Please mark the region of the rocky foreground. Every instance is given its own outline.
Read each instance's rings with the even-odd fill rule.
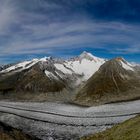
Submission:
[[[16,129],[1,122],[0,123],[0,140],[39,140],[39,139],[32,136],[30,136],[26,134],[20,130]]]

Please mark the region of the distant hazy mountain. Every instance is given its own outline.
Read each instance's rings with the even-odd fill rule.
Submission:
[[[83,87],[79,89],[78,93],[75,100],[78,104],[90,106],[91,105],[105,103],[114,102],[118,101],[135,99],[140,97],[140,75],[138,71],[135,67],[122,58],[115,58],[104,63],[95,74],[93,74],[91,78],[87,81]]]

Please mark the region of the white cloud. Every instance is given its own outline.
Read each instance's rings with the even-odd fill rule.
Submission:
[[[24,54],[26,55],[31,54],[35,54],[44,53],[44,51],[49,53],[53,53],[53,48],[55,53],[55,48],[64,49],[71,47],[86,47],[87,44],[94,48],[103,48],[107,50],[112,53],[140,53],[140,46],[139,48],[140,40],[140,25],[135,25],[125,24],[117,22],[96,22],[83,17],[82,18],[77,15],[74,17],[70,17],[66,20],[62,20],[61,21],[61,17],[55,17],[53,12],[53,19],[49,17],[52,13],[53,9],[61,10],[62,7],[59,5],[48,3],[44,3],[42,8],[47,6],[47,14],[35,13],[31,11],[25,11],[20,9],[20,5],[16,5],[10,0],[0,0],[3,2],[0,6],[0,35],[4,35],[11,36],[7,40],[6,44],[0,44],[0,56],[6,56],[14,54]],[[111,48],[105,48],[107,44],[120,44],[128,46],[127,48],[114,48],[117,46],[111,46]],[[16,25],[16,30],[10,30],[11,25]],[[59,18],[60,20],[54,20]]]
[[[8,32],[9,32],[9,28],[11,25],[11,24],[15,22],[16,18],[16,11],[15,13],[16,8],[14,6],[14,2],[13,4],[11,0],[1,0],[0,3],[1,1],[0,8],[0,35],[5,34]]]
[[[117,44],[126,44],[130,45],[129,51],[130,49],[131,51],[131,46],[133,48],[134,44],[140,44],[139,43],[139,38],[140,40],[139,32],[140,34],[139,27],[139,26],[124,25],[119,23],[97,23],[92,21],[76,22],[72,21],[74,22],[55,23],[51,23],[47,25],[43,24],[43,25],[39,24],[35,25],[22,25],[23,29],[22,31],[15,35],[13,35],[15,39],[11,42],[9,42],[8,46],[1,51],[4,53],[24,53],[31,52],[26,50],[32,50],[32,54],[36,48],[47,48],[59,47],[61,48],[68,47],[74,45],[76,46],[84,44],[92,44],[93,48],[100,47],[104,47],[104,44],[108,43]],[[26,33],[27,31],[27,36],[22,32]],[[137,45],[136,45],[135,49],[136,47],[138,50]],[[112,48],[113,50],[113,45]],[[118,50],[120,53],[119,49]]]

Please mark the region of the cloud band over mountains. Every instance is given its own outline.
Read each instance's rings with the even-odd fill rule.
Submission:
[[[140,52],[140,1],[138,0],[83,0],[28,0],[0,0],[1,3],[0,8],[0,63],[7,62],[9,61],[7,57],[12,58],[12,57],[21,56],[21,59],[30,56],[37,56],[41,54],[62,56],[63,54],[71,56],[74,55],[71,50],[76,48],[76,51],[83,49],[90,48],[96,51],[104,50],[107,54],[120,55],[128,55],[129,58],[133,54],[137,54],[135,60],[138,61]]]

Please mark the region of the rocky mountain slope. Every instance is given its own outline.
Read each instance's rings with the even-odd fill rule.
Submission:
[[[119,101],[123,100],[127,100],[136,99],[140,97],[140,67],[137,65],[132,65],[122,58],[116,58],[108,61],[104,59],[96,57],[89,53],[83,52],[82,54],[76,57],[72,58],[68,60],[63,60],[50,57],[46,57],[39,59],[35,59],[28,61],[24,61],[19,63],[2,66],[0,73],[0,98],[3,99],[3,96],[11,98],[9,95],[15,93],[15,96],[23,97],[26,92],[29,98],[29,93],[34,97],[37,95],[32,93],[52,93],[52,97],[54,94],[71,93],[70,97],[73,93],[76,94],[75,100],[74,102],[82,105],[86,105],[90,106],[90,105],[106,103]]]
[[[67,79],[69,78],[68,75],[64,75],[62,72],[63,76],[62,78],[58,76],[56,72],[58,72],[55,68],[51,60],[45,61],[40,60],[38,61],[27,63],[22,63],[18,64],[15,66],[10,67],[2,71],[0,77],[0,90],[4,92],[5,93],[11,91],[19,92],[23,91],[32,92],[56,92],[62,90],[66,85],[68,80]],[[70,82],[70,79],[69,80]]]
[[[19,72],[30,68],[36,64],[40,62],[42,62],[42,66],[43,64],[46,68],[50,66],[50,65],[54,65],[54,66],[57,70],[62,72],[64,74],[68,74],[72,75],[73,73],[79,75],[83,78],[83,81],[88,79],[92,74],[96,72],[99,68],[106,60],[101,58],[96,57],[89,53],[84,51],[83,53],[76,57],[69,59],[70,60],[65,60],[57,59],[49,57],[45,57],[40,59],[34,59],[30,61],[24,61],[20,63],[18,63],[14,65],[7,65],[3,66],[3,70],[2,68],[0,72],[2,74],[14,72]],[[61,76],[60,74],[59,76]]]
[[[1,122],[0,123],[0,140],[39,140],[39,139],[32,136],[30,136],[26,134],[20,130],[13,128]]]
[[[16,64],[10,65],[8,66],[10,67],[4,67],[0,72],[0,92],[4,95],[8,93],[19,93],[23,92],[30,93],[46,93],[50,92],[54,93],[57,92],[61,92],[64,90],[71,90],[75,88],[83,82],[87,80],[92,74],[96,72],[99,68],[106,60],[96,57],[89,53],[85,52],[82,53],[82,54],[77,57],[73,58],[69,60],[62,60],[49,57],[47,57],[39,59],[34,59],[30,61],[24,61]]]
[[[3,69],[3,66],[1,64],[0,66],[0,71],[4,70]]]
[[[140,98],[140,76],[137,70],[130,64],[122,58],[116,58],[111,60],[110,60],[103,64],[99,69],[86,83],[83,87],[79,89],[78,93],[75,99],[75,102],[82,105],[86,105],[89,106],[98,104],[102,104],[107,103],[120,101],[125,100],[129,100],[133,99]]]

